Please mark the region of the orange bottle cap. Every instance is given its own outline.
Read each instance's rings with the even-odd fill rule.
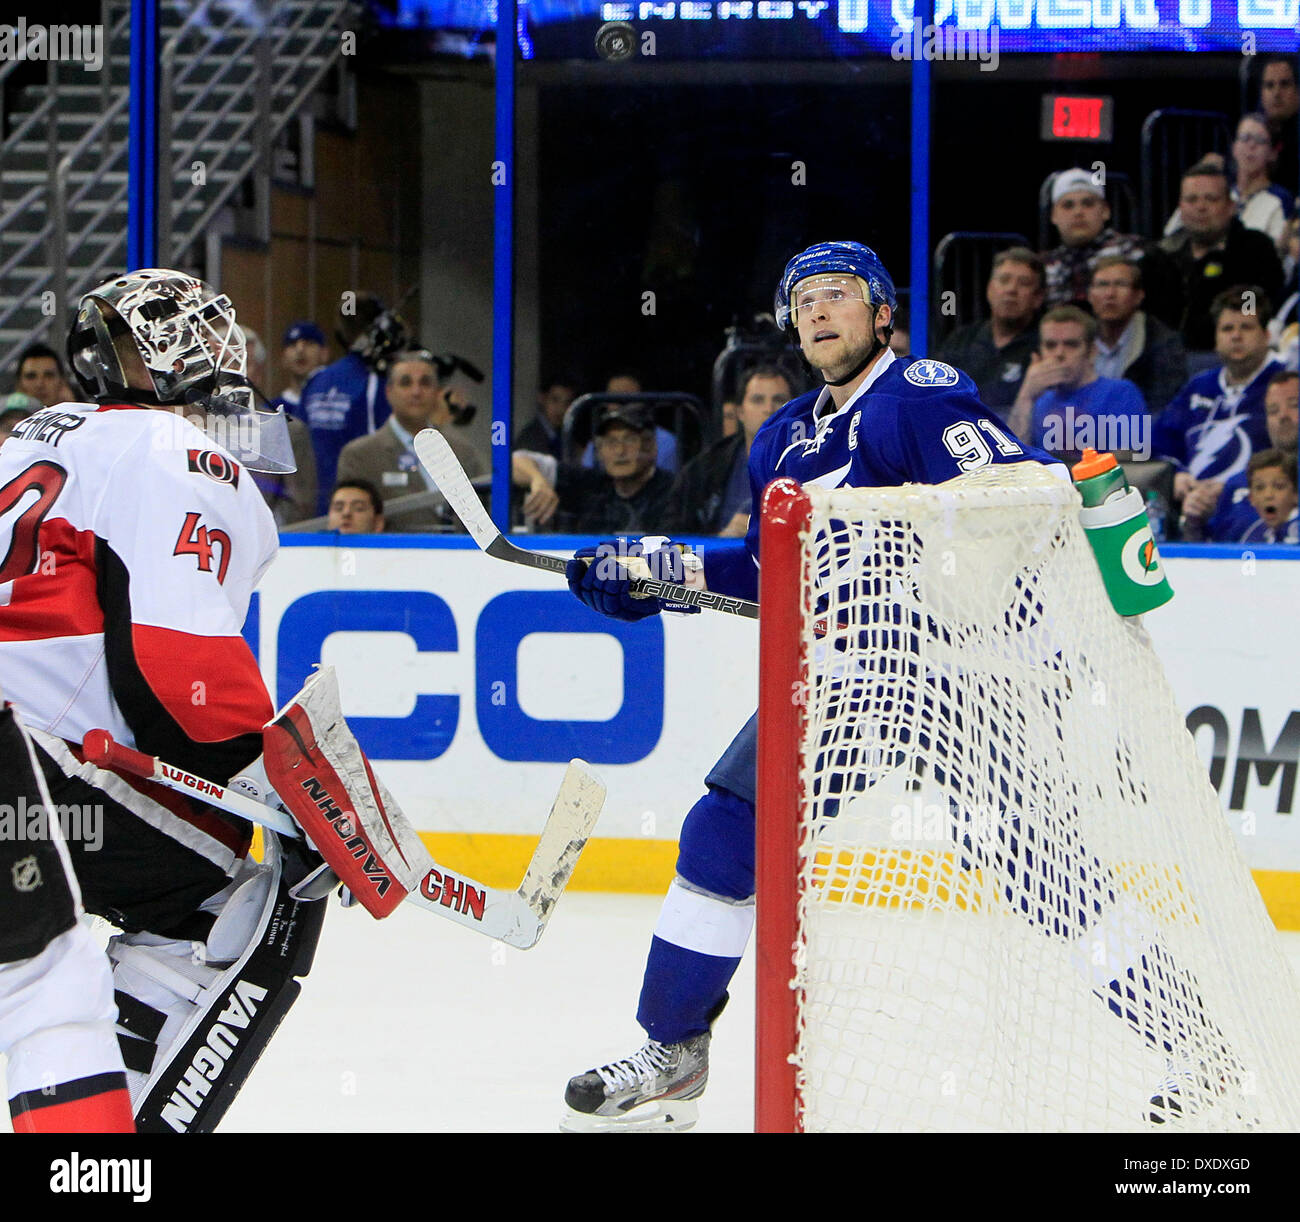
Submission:
[[[1082,459],[1072,467],[1071,473],[1075,481],[1086,479],[1116,468],[1118,463],[1114,455],[1108,452],[1098,452],[1091,448],[1085,448]]]

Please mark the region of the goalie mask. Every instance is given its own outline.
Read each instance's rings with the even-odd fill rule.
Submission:
[[[251,469],[284,474],[295,470],[284,414],[261,405],[246,375],[246,345],[230,299],[194,277],[168,269],[145,269],[118,276],[83,296],[68,341],[69,364],[86,392],[96,400],[113,399],[155,407],[192,408],[203,417],[196,421],[215,442]]]

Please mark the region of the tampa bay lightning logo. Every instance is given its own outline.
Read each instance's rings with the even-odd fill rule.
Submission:
[[[940,360],[922,359],[914,362],[903,371],[905,379],[915,385],[922,387],[949,386],[957,384],[960,375],[956,369]]]

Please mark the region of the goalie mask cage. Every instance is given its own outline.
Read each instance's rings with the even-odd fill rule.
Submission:
[[[1052,1131],[1300,1129],[1300,991],[1143,626],[1114,613],[1078,519],[1078,493],[1042,465],[989,466],[943,485],[825,491],[778,480],[764,496],[758,794],[758,1019],[756,1121],[759,1131]]]

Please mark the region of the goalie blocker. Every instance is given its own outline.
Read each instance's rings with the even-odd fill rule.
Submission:
[[[314,673],[297,695],[264,729],[264,765],[269,782],[321,856],[357,900],[377,919],[389,915],[435,867],[434,861],[382,782],[377,778],[342,715],[337,685],[332,668],[323,668]]]

